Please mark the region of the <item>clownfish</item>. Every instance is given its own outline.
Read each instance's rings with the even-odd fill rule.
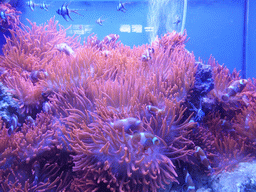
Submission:
[[[152,55],[154,52],[154,48],[149,48],[143,53],[142,57],[142,61],[150,61],[148,60],[152,59]]]
[[[130,133],[135,131],[139,131],[142,127],[142,121],[136,118],[130,117],[127,118],[118,120],[114,122],[111,122],[110,125],[115,129],[121,132],[122,132],[122,128],[124,128],[124,130],[126,133]]]
[[[245,120],[245,124],[244,128],[248,130],[250,127],[250,114],[251,113],[247,114]]]
[[[227,93],[223,95],[222,96],[222,100],[227,101],[230,97],[234,96],[238,93],[242,92],[242,91],[245,87],[248,81],[245,79],[241,79],[239,80],[233,81],[227,89]]]
[[[139,132],[132,135],[129,135],[130,139],[131,139],[131,143],[133,146],[139,143],[140,144],[142,145],[144,150],[146,150],[151,147],[155,145],[159,145],[160,141],[156,136],[150,133],[144,132]]]
[[[158,107],[150,105],[148,105],[147,104],[146,109],[150,114],[155,115],[162,115],[165,111],[163,109],[159,109]]]
[[[61,43],[59,44],[58,44],[55,46],[57,50],[61,51],[59,52],[64,52],[65,54],[69,56],[72,55],[73,55],[74,57],[75,53],[72,48],[65,43]]]
[[[232,126],[232,123],[231,122],[226,120],[227,119],[220,119],[220,122],[219,120],[221,128],[226,131],[230,132],[234,132],[235,131]]]
[[[49,76],[47,72],[43,69],[39,69],[41,70],[33,70],[30,74],[29,76],[32,82],[35,83],[39,81],[39,80],[43,80],[47,78]]]
[[[205,153],[204,152],[201,148],[202,147],[197,146],[196,145],[195,150],[194,156],[199,159],[200,159],[200,161],[208,170],[212,170],[212,167],[211,167],[209,162],[207,158]]]
[[[11,135],[11,133],[13,133],[18,126],[18,116],[15,114],[13,114],[10,120],[10,126],[8,130],[9,135]]]
[[[47,112],[46,113],[50,112],[51,108],[50,104],[46,101],[45,101],[42,106],[42,108],[43,112]]]
[[[107,44],[116,40],[119,38],[119,35],[115,34],[110,34],[105,37],[104,38],[102,41],[103,43]]]
[[[38,183],[40,172],[40,163],[37,161],[35,161],[32,166],[32,175],[34,175],[34,179],[33,184],[35,185],[39,184]]]
[[[194,182],[193,181],[191,176],[186,168],[183,169],[183,173],[185,176],[186,191],[187,192],[194,192],[196,191]]]
[[[111,52],[112,51],[105,50],[101,52],[102,55],[106,57],[108,57],[109,54],[110,56]]]
[[[27,116],[26,119],[27,124],[29,124],[33,126],[37,125],[35,124],[35,120],[30,116]]]

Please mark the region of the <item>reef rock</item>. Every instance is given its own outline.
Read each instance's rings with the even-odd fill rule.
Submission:
[[[239,165],[234,171],[230,172],[224,172],[214,177],[213,178],[212,187],[213,191],[224,192],[247,192],[256,191],[256,171],[255,167],[256,165],[256,161],[252,162],[248,162],[240,163]]]

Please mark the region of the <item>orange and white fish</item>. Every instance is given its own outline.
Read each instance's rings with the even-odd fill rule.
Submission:
[[[33,70],[30,74],[29,76],[32,82],[35,83],[39,81],[39,80],[43,80],[47,78],[49,76],[46,70],[42,69],[38,70]]]
[[[43,112],[48,113],[51,109],[51,108],[50,104],[46,101],[45,101],[42,106],[42,108]]]
[[[109,44],[109,43],[114,41],[118,39],[119,37],[119,35],[115,34],[110,34],[105,37],[104,38],[102,41],[102,43]]]
[[[34,179],[33,184],[35,185],[39,184],[38,183],[40,172],[40,163],[37,161],[35,161],[32,166],[32,174],[34,177]]]
[[[194,192],[196,191],[194,182],[193,181],[191,176],[186,168],[183,169],[183,173],[185,176],[186,191],[187,192]]]
[[[115,129],[121,132],[123,128],[126,133],[131,133],[135,131],[140,131],[142,127],[142,121],[136,118],[130,117],[127,118],[118,120],[114,122],[111,122],[110,125]]]
[[[108,55],[111,55],[111,51],[105,50],[101,52],[102,55],[106,57],[108,57]]]
[[[69,56],[72,55],[73,55],[74,57],[75,53],[72,48],[65,43],[61,43],[59,44],[58,44],[55,46],[57,50],[61,51],[59,52],[64,52],[65,54]]]
[[[151,147],[155,145],[159,145],[160,141],[156,136],[150,133],[144,132],[138,132],[132,135],[129,135],[129,137],[131,140],[131,144],[134,146],[138,144],[142,145],[144,150],[146,150]]]
[[[149,48],[143,53],[142,57],[142,61],[150,61],[148,60],[152,59],[152,55],[154,52],[154,48]]]
[[[18,122],[18,116],[15,114],[14,113],[11,117],[10,122],[9,121],[10,126],[8,130],[9,135],[11,135],[11,133],[13,133],[16,129],[17,128],[19,123]]]
[[[163,109],[159,109],[158,107],[150,105],[147,105],[146,108],[147,111],[153,115],[160,115],[164,114],[165,111]]]
[[[207,157],[205,153],[201,148],[202,147],[197,146],[196,145],[195,150],[194,156],[199,159],[202,164],[209,170],[213,169],[212,168],[210,165],[210,164]]]
[[[220,122],[221,129],[224,131],[231,132],[235,132],[235,130],[234,130],[231,122],[225,119],[220,119],[219,124]]]
[[[245,121],[244,125],[245,123],[244,128],[248,130],[250,127],[250,121],[251,117],[250,119],[250,113],[246,115]]]
[[[248,81],[245,79],[239,79],[241,80],[237,80],[233,81],[227,89],[227,93],[223,95],[222,96],[222,100],[227,101],[230,97],[234,96],[238,93],[243,92],[241,91],[245,88]]]

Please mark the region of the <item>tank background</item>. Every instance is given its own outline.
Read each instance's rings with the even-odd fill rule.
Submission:
[[[115,11],[119,1],[115,0],[102,1],[96,0],[89,0],[85,1],[77,0],[71,1],[70,9],[78,9],[78,12],[84,15],[84,18],[72,12],[71,17],[74,21],[66,22],[61,16],[56,13],[57,9],[65,2],[69,3],[70,1],[62,1],[58,0],[50,1],[34,0],[35,3],[50,3],[49,12],[36,7],[34,12],[24,3],[28,0],[23,0],[23,6],[16,8],[22,12],[21,21],[26,25],[30,26],[26,19],[27,18],[36,23],[40,24],[45,22],[55,15],[55,19],[66,28],[72,25],[68,31],[68,35],[73,35],[75,32],[81,35],[81,39],[83,39],[92,33],[96,34],[101,41],[107,34],[116,33],[120,35],[119,39],[124,44],[132,47],[148,43],[148,32],[146,32],[145,27],[149,27],[147,24],[148,4],[147,0],[128,1],[133,3],[126,5],[127,12]],[[212,54],[220,64],[224,63],[231,71],[235,68],[242,71],[243,59],[243,38],[244,16],[244,4],[245,0],[188,0],[188,7],[185,28],[190,39],[186,45],[187,50],[194,52],[196,58],[200,57],[205,63]],[[256,57],[255,52],[256,48],[255,29],[255,21],[252,19],[256,17],[256,1],[250,1],[249,8],[248,42],[247,47],[247,62],[246,69],[247,77],[256,77],[256,70],[254,64]],[[142,25],[142,33],[133,32],[132,26]],[[103,26],[98,25],[95,21],[100,17],[104,20]],[[123,25],[123,30],[130,30],[130,33],[126,32],[120,32],[121,25]],[[4,41],[0,40],[1,45]]]
[[[252,77],[256,78],[256,66],[255,62],[256,60],[256,26],[256,1],[252,0],[249,3],[249,13],[248,32],[248,38],[247,49],[248,47],[247,56],[247,62],[246,69],[247,77]]]

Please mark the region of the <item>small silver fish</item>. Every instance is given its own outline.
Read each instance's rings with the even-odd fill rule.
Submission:
[[[31,0],[29,1],[26,2],[26,3],[30,8],[33,12],[35,8],[35,7],[39,5],[35,3]]]
[[[47,11],[48,11],[48,6],[49,8],[50,4],[45,4],[43,1],[43,3],[39,5],[41,9],[43,9]]]
[[[73,21],[71,17],[70,18],[70,13],[73,12],[79,15],[84,16],[80,14],[76,11],[78,10],[73,10],[68,8],[69,4],[64,3],[56,12],[58,12],[56,13],[60,15],[67,21],[68,21],[67,16]]]
[[[95,22],[101,26],[104,24],[102,23],[106,20],[102,20],[101,17],[100,18],[96,20],[97,21]]]
[[[129,3],[124,3],[120,2],[119,3],[117,7],[117,11],[121,11],[125,13],[127,10],[125,7],[126,4],[127,4]]]
[[[181,24],[181,20],[179,16],[177,15],[176,14],[175,20],[176,21],[172,23],[176,25],[177,26],[180,22]]]

